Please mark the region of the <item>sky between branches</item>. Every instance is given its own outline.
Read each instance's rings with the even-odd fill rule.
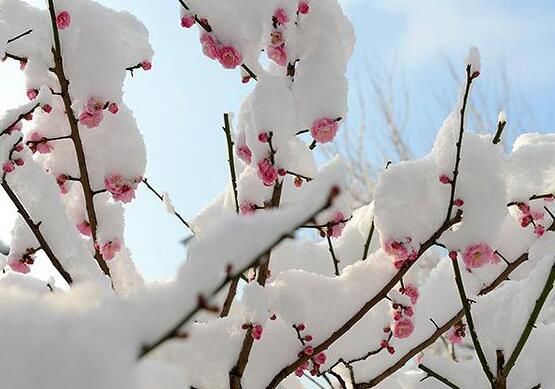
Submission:
[[[357,125],[360,113],[356,97],[357,87],[364,96],[369,91],[368,72],[379,66],[399,66],[411,98],[410,117],[407,136],[416,152],[422,154],[429,149],[435,133],[443,120],[441,107],[437,103],[438,93],[454,103],[456,94],[444,58],[451,58],[455,64],[461,63],[470,45],[480,46],[484,66],[479,85],[488,85],[487,78],[499,70],[500,63],[505,66],[512,93],[525,98],[534,119],[525,124],[528,131],[553,130],[555,75],[555,25],[551,22],[555,16],[555,4],[549,0],[540,0],[532,2],[494,0],[486,2],[478,0],[440,2],[436,0],[422,0],[416,3],[410,0],[343,0],[345,12],[351,17],[357,37],[356,49],[348,73],[351,84],[351,110],[348,120],[353,127]],[[104,4],[115,8],[128,10],[142,20],[150,31],[155,54],[153,70],[147,73],[139,71],[126,82],[125,102],[133,109],[146,142],[148,155],[147,176],[155,187],[169,192],[177,209],[187,218],[194,215],[223,190],[228,178],[224,135],[221,129],[223,112],[235,111],[252,86],[242,86],[238,72],[222,70],[218,64],[207,59],[201,54],[196,31],[183,30],[179,25],[178,1],[126,0],[99,0]],[[137,195],[137,200],[127,207],[126,241],[140,270],[149,279],[170,278],[184,258],[184,249],[178,242],[187,234],[182,225],[165,212],[163,206],[142,186]],[[17,65],[8,61],[0,65],[0,111],[25,101],[25,86]],[[15,212],[0,193],[0,239],[8,240]],[[372,122],[379,119],[369,107],[367,120],[371,132]],[[34,4],[43,4],[43,0],[26,0]],[[483,86],[485,94],[494,93]]]

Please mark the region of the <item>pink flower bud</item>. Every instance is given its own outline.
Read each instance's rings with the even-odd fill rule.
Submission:
[[[15,167],[12,162],[7,162],[3,164],[2,167],[3,172],[7,174],[13,172],[15,169]]]
[[[322,352],[322,353],[317,354],[314,358],[315,362],[321,365],[325,364],[327,358],[326,357],[325,353]]]
[[[19,166],[23,166],[24,164],[24,160],[20,158],[14,160],[15,165]]]
[[[195,18],[194,16],[189,14],[190,15],[184,15],[181,19],[181,26],[184,28],[191,28],[195,23]]]
[[[395,348],[391,346],[387,347],[387,351],[391,354],[394,354],[395,352]]]
[[[443,184],[447,184],[451,183],[451,182],[450,178],[446,175],[443,174],[439,176],[439,181]]]
[[[301,332],[305,330],[305,325],[302,323],[301,323],[296,326],[297,330]]]
[[[38,90],[36,89],[28,89],[26,93],[29,100],[35,100],[37,98],[38,94]]]
[[[310,9],[308,2],[304,0],[301,0],[298,5],[297,13],[305,15],[308,14],[308,13]]]
[[[459,199],[454,200],[453,204],[458,207],[462,207],[464,205],[464,201],[462,199],[458,198]]]
[[[449,251],[449,258],[453,260],[457,260],[457,257],[458,255],[456,251]]]
[[[543,236],[545,232],[545,230],[544,226],[537,224],[534,228],[534,233],[539,237]]]
[[[113,102],[114,103],[110,103],[108,107],[109,112],[115,115],[116,114],[118,113],[119,109],[119,107],[117,103]]]
[[[263,133],[258,134],[258,138],[259,142],[263,143],[267,143],[269,140],[269,134],[267,132],[263,132]]]
[[[301,178],[299,177],[295,177],[294,182],[295,187],[300,188],[302,186],[303,182]]]
[[[314,352],[314,351],[313,347],[308,345],[304,349],[304,353],[305,355],[309,355],[309,356],[313,354]]]
[[[68,11],[62,11],[57,15],[56,19],[56,23],[57,27],[59,30],[63,30],[68,27],[69,27],[71,22],[71,17]]]
[[[311,342],[313,339],[314,338],[310,335],[306,335],[304,339],[308,342]]]
[[[143,70],[148,71],[152,69],[152,63],[149,61],[143,61],[140,65]]]
[[[52,110],[52,106],[50,104],[46,104],[41,107],[44,112],[46,113],[50,113]]]

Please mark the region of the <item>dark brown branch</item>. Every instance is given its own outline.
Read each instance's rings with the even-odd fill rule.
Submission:
[[[437,373],[423,364],[419,364],[418,367],[419,368],[425,372],[428,375],[421,380],[422,381],[430,377],[433,377],[447,386],[453,389],[460,389],[460,387],[454,384],[446,378]]]
[[[163,202],[164,200],[163,196],[149,183],[146,177],[141,181],[145,184],[145,185],[159,200]],[[176,211],[174,211],[174,214],[181,222],[183,224],[194,234],[194,232],[191,227],[189,223]]]
[[[63,136],[60,136],[51,138],[47,138],[35,141],[31,140],[27,141],[26,144],[27,146],[50,142],[55,141],[69,139],[71,139],[71,135],[67,135]]]
[[[75,150],[80,173],[80,181],[83,191],[88,219],[90,225],[93,242],[97,243],[97,230],[98,224],[94,202],[86,159],[82,142],[79,131],[78,121],[74,113],[72,106],[72,100],[69,91],[69,81],[65,75],[59,33],[56,21],[56,13],[53,0],[48,0],[48,4],[54,40],[54,47],[52,50],[54,61],[54,66],[53,71],[57,78],[61,88],[61,95],[64,105],[67,117],[71,130],[71,139],[74,145]],[[95,244],[95,258],[99,266],[106,275],[110,277],[110,271],[105,261],[100,253],[98,245]]]
[[[2,136],[10,133],[11,132],[13,127],[27,116],[35,111],[39,106],[39,104],[35,104],[32,108],[25,112],[18,115],[17,119],[13,122],[6,128],[0,132],[0,136]]]
[[[50,247],[44,236],[40,230],[41,222],[35,223],[17,196],[8,184],[5,177],[4,177],[1,185],[4,190],[12,202],[16,207],[18,211],[32,232],[39,243],[41,248],[44,252],[54,267],[69,285],[71,285],[73,281],[71,276],[64,268]]]
[[[554,198],[555,196],[554,194],[550,193],[545,193],[547,194],[533,195],[530,198],[529,196],[529,201],[531,201],[539,199]],[[518,204],[521,202],[517,201],[514,201],[507,203],[507,207],[519,205]]]
[[[506,126],[507,122],[505,121],[499,121],[497,124],[497,130],[495,135],[492,141],[493,144],[498,144],[501,140],[501,138],[503,131]]]
[[[309,182],[313,180],[313,178],[307,176],[291,171],[287,170],[286,173],[305,180],[305,181]]]

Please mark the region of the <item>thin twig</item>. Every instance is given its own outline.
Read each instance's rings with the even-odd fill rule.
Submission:
[[[372,217],[372,220],[368,236],[364,246],[364,249],[362,257],[362,261],[364,261],[367,257],[373,235],[375,228],[374,217]]]
[[[457,258],[451,260],[455,275],[455,279],[461,301],[471,337],[477,355],[483,370],[490,384],[494,381],[494,377],[491,371],[478,337],[476,331],[470,305],[465,289]]]
[[[419,368],[425,372],[428,375],[421,380],[422,381],[430,377],[432,377],[436,379],[452,389],[460,389],[460,387],[454,384],[446,378],[442,376],[423,364],[419,364],[418,367]]]
[[[14,37],[7,40],[7,44],[9,44],[23,37],[32,33],[34,31],[31,29],[28,30]]]
[[[339,261],[336,256],[331,239],[331,238],[327,233],[326,235],[328,246],[329,251],[332,258],[333,263],[334,267],[335,275],[338,276],[340,275],[339,266],[338,268]]]
[[[555,263],[550,267],[552,268],[540,295],[536,301],[534,308],[520,337],[513,351],[502,372],[503,376],[507,377],[514,366],[528,339],[535,325],[537,319],[553,287],[555,279]]]
[[[227,147],[228,155],[228,160],[230,173],[232,186],[234,194],[234,197],[236,213],[239,213],[238,191],[237,186],[236,171],[235,166],[233,149],[234,143],[232,139],[231,129],[229,115],[228,113],[224,113],[224,125],[223,130],[225,134],[226,138]]]
[[[160,201],[164,202],[164,197],[149,183],[147,178],[145,176],[142,181],[145,185]],[[180,221],[183,224],[194,234],[194,232],[191,227],[189,223],[176,211],[174,209],[174,214]]]

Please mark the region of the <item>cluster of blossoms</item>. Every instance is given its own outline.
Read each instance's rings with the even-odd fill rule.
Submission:
[[[466,325],[461,321],[459,321],[448,331],[446,335],[448,340],[452,343],[455,344],[461,344],[466,334]]]
[[[19,153],[23,151],[24,147],[22,143],[18,143],[14,145],[10,153],[10,160],[6,162],[2,165],[2,169],[3,173],[7,174],[13,172],[17,166],[24,166],[24,160],[19,157]]]
[[[132,201],[135,197],[135,191],[137,188],[138,184],[142,181],[142,177],[136,177],[129,179],[125,178],[119,174],[113,174],[108,176],[104,179],[105,189],[112,194],[114,200],[118,201],[122,201],[124,203],[128,203]]]
[[[411,319],[414,314],[413,306],[417,303],[419,295],[417,288],[412,285],[403,285],[399,290],[400,294],[407,297],[412,305],[406,304],[396,301],[392,301],[391,305],[392,311],[393,325],[389,327],[384,327],[384,333],[389,334],[389,339],[382,341],[381,346],[383,349],[387,349],[389,353],[393,354],[396,350],[391,346],[389,344],[389,340],[392,336],[399,339],[408,338],[413,332],[415,327]]]
[[[234,69],[242,64],[242,57],[239,51],[234,47],[230,45],[223,45],[212,33],[204,32],[201,35],[200,41],[202,46],[203,53],[209,58],[214,60],[218,60],[223,67],[227,69]]]
[[[384,250],[387,254],[392,255],[394,259],[393,263],[396,269],[400,269],[404,266],[416,260],[418,256],[417,252],[412,246],[412,239],[408,236],[404,241],[400,241],[390,240],[386,241],[384,245]]]
[[[103,119],[103,112],[106,108],[110,113],[115,114],[119,111],[119,107],[117,103],[113,102],[105,102],[98,98],[94,97],[90,97],[86,104],[85,104],[83,112],[80,114],[79,119],[80,123],[84,125],[90,129],[95,128],[99,126]]]
[[[479,268],[485,265],[490,264],[495,264],[500,262],[500,258],[496,255],[493,249],[486,243],[478,243],[467,246],[462,255],[464,264],[467,269],[472,269]],[[449,251],[449,257],[453,260],[457,260],[457,251]]]
[[[519,218],[519,222],[522,228],[526,228],[530,225],[534,225],[534,233],[538,236],[542,236],[545,232],[545,227],[538,222],[544,219],[544,212],[540,210],[532,210],[528,204],[521,202],[520,201],[517,205],[520,212]],[[548,201],[552,201],[552,197],[547,197],[546,200]]]
[[[12,270],[19,273],[26,274],[30,272],[30,266],[34,264],[35,260],[35,255],[36,250],[30,248],[19,258],[10,260],[9,265]]]
[[[95,245],[100,253],[103,259],[106,261],[112,260],[122,248],[122,244],[120,240],[116,238],[101,245],[96,243]]]
[[[315,120],[311,127],[310,132],[315,141],[322,144],[332,142],[335,137],[338,130],[339,122],[343,119],[341,118],[332,119],[328,118],[322,118]]]
[[[47,154],[52,152],[54,148],[52,144],[48,142],[48,138],[44,136],[37,132],[34,132],[30,134],[28,142],[29,147],[33,153],[39,152],[41,154]]]
[[[302,363],[295,371],[295,375],[299,377],[303,376],[305,370],[309,370],[311,375],[314,376],[318,375],[320,372],[320,366],[326,363],[326,356],[324,352],[319,353],[314,356],[314,348],[310,344],[314,338],[310,334],[303,335],[302,333],[307,329],[303,323],[298,324],[294,324],[293,327],[297,332],[297,336],[299,340],[303,346],[303,350],[299,352],[298,356],[301,357],[305,356],[310,356],[310,359]]]
[[[287,22],[289,21],[289,17],[283,8],[276,9],[272,18],[272,23],[273,29],[271,33],[270,45],[267,50],[268,58],[272,60],[280,66],[284,66],[287,64],[288,58],[284,36]]]

